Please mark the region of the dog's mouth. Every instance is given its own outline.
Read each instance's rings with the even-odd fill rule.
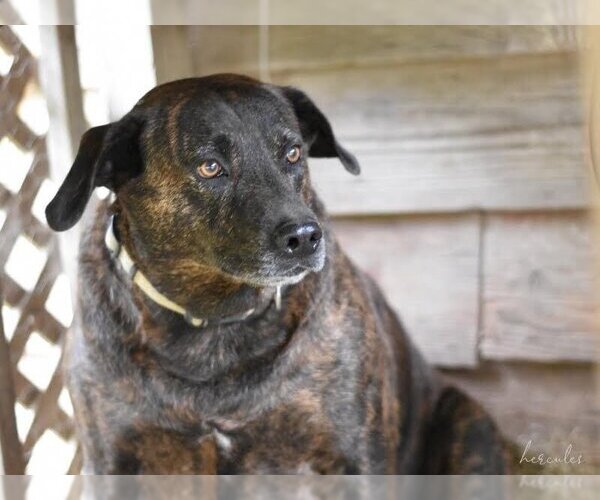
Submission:
[[[277,276],[262,278],[264,285],[278,287],[296,284],[302,281],[311,271],[305,269],[300,272],[294,275],[290,276]]]
[[[303,280],[307,275],[313,272],[320,272],[325,265],[326,255],[324,244],[317,252],[308,259],[305,259],[299,262],[290,261],[289,259],[280,259],[265,255],[261,260],[261,264],[256,272],[244,273],[236,277],[249,285],[260,286],[277,287],[297,284]]]

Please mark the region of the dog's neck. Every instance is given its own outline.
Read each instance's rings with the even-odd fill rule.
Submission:
[[[106,227],[111,210],[106,204],[101,204],[92,230],[82,240],[82,263],[108,287],[105,307],[112,311],[115,319],[122,328],[117,328],[113,340],[119,344],[125,342],[131,352],[140,352],[153,363],[157,362],[164,369],[181,378],[195,383],[213,380],[226,380],[230,377],[260,378],[269,370],[302,327],[310,322],[314,312],[334,286],[329,268],[332,264],[330,260],[336,253],[336,246],[333,241],[328,241],[329,252],[324,269],[319,273],[311,273],[300,282],[286,287],[283,292],[281,310],[271,307],[258,317],[228,325],[198,329],[188,324],[182,316],[162,308],[146,297],[116,265],[105,248],[98,254],[97,249],[103,247]],[[177,275],[182,287],[189,287],[188,296],[205,304],[202,298],[206,293],[215,302],[222,298],[229,309],[223,313],[231,314],[255,304],[262,291],[250,290],[210,275],[202,280]],[[121,239],[128,242],[127,226],[119,222]],[[151,280],[157,278],[144,268]],[[166,258],[161,269],[165,271],[167,264]],[[210,310],[204,306],[201,310]]]

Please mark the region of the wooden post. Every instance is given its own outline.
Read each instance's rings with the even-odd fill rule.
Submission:
[[[71,167],[81,136],[86,129],[78,65],[74,26],[61,25],[57,26],[40,26],[41,46],[42,50],[39,62],[39,74],[48,108],[50,124],[47,136],[47,148],[52,178],[58,183],[62,182]],[[77,227],[72,230],[61,234],[59,239],[63,268],[67,274],[74,294],[76,285],[76,254],[78,246],[79,229]],[[43,4],[53,4],[44,0]]]
[[[13,368],[13,364],[10,359],[10,355],[8,342],[5,336],[3,324],[1,306],[0,308],[0,441],[2,473],[19,475],[25,473],[25,463],[22,450],[22,446],[19,439],[17,430],[15,412],[15,397],[14,383],[12,374]],[[3,302],[3,298],[0,280],[0,306]]]

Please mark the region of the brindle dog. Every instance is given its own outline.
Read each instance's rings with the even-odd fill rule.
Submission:
[[[355,267],[335,242],[324,209],[309,182],[308,157],[337,157],[351,174],[360,172],[356,158],[338,143],[324,114],[298,89],[265,84],[243,76],[217,75],[171,82],[153,89],[120,121],[91,129],[84,135],[72,168],[46,212],[50,226],[61,232],[78,222],[95,187],[103,185],[116,194],[113,204],[102,203],[81,242],[77,324],[67,342],[66,372],[84,458],[84,470],[98,474],[215,473],[505,473],[507,465],[502,440],[492,420],[468,397],[444,383],[422,360],[376,284]],[[105,244],[107,229],[119,243],[116,252]],[[118,255],[122,248],[134,263],[128,271]],[[144,276],[145,287],[131,276]]]

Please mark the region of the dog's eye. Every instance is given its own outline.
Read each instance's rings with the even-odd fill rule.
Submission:
[[[208,179],[213,178],[218,176],[222,173],[223,169],[221,165],[215,160],[210,160],[202,163],[197,169],[198,174],[202,177]]]
[[[301,150],[299,146],[295,145],[290,148],[289,149],[286,154],[286,159],[289,163],[293,164],[298,162],[301,157]]]

